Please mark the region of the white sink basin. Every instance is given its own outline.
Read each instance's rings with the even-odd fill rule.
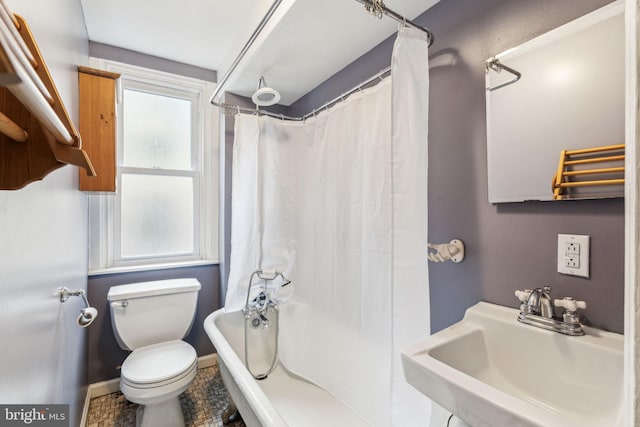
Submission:
[[[406,380],[425,395],[473,427],[509,427],[524,426],[567,427],[610,427],[622,425],[623,378],[623,336],[584,326],[585,336],[572,337],[517,322],[518,310],[492,304],[481,302],[468,309],[462,321],[425,339],[402,352],[402,362]]]

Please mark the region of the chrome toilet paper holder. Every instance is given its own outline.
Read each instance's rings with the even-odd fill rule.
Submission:
[[[82,298],[85,304],[85,305],[77,319],[78,325],[82,327],[87,327],[94,321],[98,314],[97,309],[96,309],[90,305],[84,290],[80,289],[72,291],[66,287],[62,287],[58,289],[58,294],[60,302],[63,303],[67,301],[71,296],[78,296]]]

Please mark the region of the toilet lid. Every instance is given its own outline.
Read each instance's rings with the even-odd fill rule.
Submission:
[[[121,374],[127,381],[142,384],[154,383],[167,380],[180,375],[189,369],[196,361],[197,355],[193,347],[185,342],[180,340],[171,341],[147,346],[136,349],[127,357],[122,366]]]

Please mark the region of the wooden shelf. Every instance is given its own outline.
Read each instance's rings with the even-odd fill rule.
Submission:
[[[0,19],[1,30],[13,37],[6,37],[0,46],[0,190],[16,190],[34,181],[43,179],[50,172],[67,164],[75,165],[85,169],[90,176],[96,174],[87,155],[81,148],[81,139],[69,116],[27,23],[22,17],[10,13],[5,8],[1,8],[0,13],[6,14],[9,20]]]

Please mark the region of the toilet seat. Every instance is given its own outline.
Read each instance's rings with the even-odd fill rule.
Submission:
[[[181,340],[175,340],[142,347],[135,350],[127,357],[122,366],[121,373],[121,381],[130,387],[137,388],[156,388],[179,381],[185,377],[190,376],[197,368],[197,354],[192,346]]]

